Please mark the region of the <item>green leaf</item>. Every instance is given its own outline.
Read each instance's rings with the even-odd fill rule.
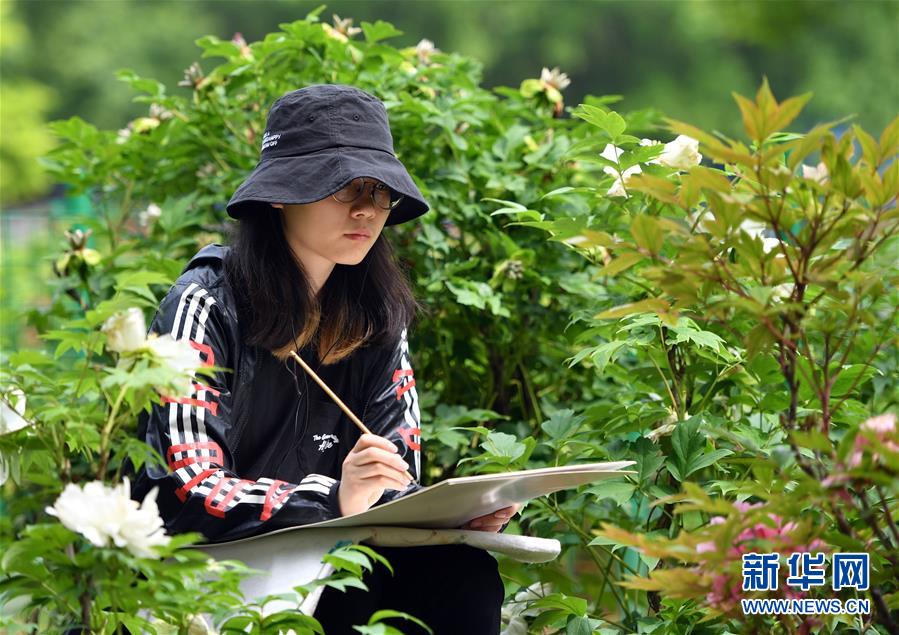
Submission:
[[[583,598],[566,595],[562,593],[553,593],[537,600],[532,603],[530,607],[542,609],[560,609],[573,615],[580,616],[586,614],[587,608],[587,601]]]
[[[610,362],[617,360],[621,352],[628,346],[629,341],[617,341],[607,342],[600,345],[595,348],[591,356],[598,373],[603,373]]]
[[[829,438],[816,429],[809,431],[793,431],[792,436],[799,447],[830,453],[833,449],[833,445]]]
[[[236,43],[230,40],[223,40],[213,35],[208,35],[195,40],[195,44],[204,50],[201,57],[205,58],[210,57],[220,57],[230,59],[239,56],[240,50]]]
[[[573,410],[569,409],[562,409],[552,414],[549,419],[541,424],[541,429],[549,435],[554,440],[559,440],[574,433],[587,418],[583,416],[575,416]]]
[[[375,623],[384,619],[393,618],[400,618],[409,620],[425,628],[430,632],[433,632],[422,621],[404,612],[394,610],[385,609],[376,611],[370,618],[369,624]]]
[[[607,498],[611,498],[616,504],[621,505],[628,501],[633,495],[637,485],[628,481],[614,480],[607,480],[591,486],[586,489],[585,493],[595,496],[598,501]]]
[[[501,432],[491,431],[488,435],[486,440],[481,443],[481,447],[487,452],[496,457],[503,457],[513,461],[524,454],[526,449],[526,445],[518,440],[514,435]]]
[[[165,86],[156,80],[140,77],[132,69],[121,69],[115,72],[116,78],[129,84],[134,90],[148,93],[149,95],[160,98],[165,94]]]
[[[489,198],[483,198],[482,201],[487,201],[505,205],[501,208],[490,213],[491,216],[500,215],[517,215],[519,220],[523,219],[535,221],[543,221],[546,216],[538,211],[529,209],[525,206],[513,201],[509,201],[501,199]]]
[[[590,620],[584,616],[573,616],[568,622],[566,626],[566,635],[592,635],[593,631]]]
[[[501,303],[502,298],[486,283],[455,278],[453,282],[446,280],[445,285],[453,294],[459,304],[470,306],[480,309],[488,308],[492,314],[504,317],[511,317],[510,313]]]
[[[634,217],[630,227],[631,234],[638,245],[653,255],[657,255],[660,252],[664,242],[664,235],[658,219],[652,216],[641,214]]]
[[[600,320],[618,318],[639,313],[644,313],[648,312],[657,313],[667,312],[670,306],[668,302],[660,298],[649,298],[640,301],[619,306],[599,313],[594,316],[594,319]]]
[[[731,450],[721,449],[705,452],[706,440],[699,430],[700,419],[694,418],[678,423],[671,437],[673,455],[667,463],[668,470],[677,480],[682,482],[691,474],[716,462],[720,459],[733,453]]]
[[[586,104],[580,104],[572,114],[603,130],[608,133],[613,140],[623,133],[627,126],[625,120],[616,112],[609,110],[604,110],[598,107]]]
[[[397,29],[392,24],[378,19],[374,24],[364,21],[360,24],[366,39],[370,43],[374,43],[389,38],[398,36],[404,33]]]
[[[344,593],[349,588],[357,588],[365,591],[369,590],[366,584],[359,578],[351,574],[344,574],[338,577],[330,577],[322,584],[336,589]]]
[[[871,378],[880,373],[874,366],[863,364],[855,364],[844,368],[837,378],[833,385],[831,392],[831,397],[839,397],[847,395],[850,390],[857,391],[868,382]]]
[[[678,322],[671,330],[675,335],[672,343],[676,343],[691,342],[702,348],[707,348],[716,351],[720,351],[725,350],[726,342],[716,334],[709,331],[700,330],[692,320],[687,320],[682,318]]]
[[[616,258],[602,268],[597,274],[599,276],[613,276],[630,268],[645,257],[637,252],[623,252]]]

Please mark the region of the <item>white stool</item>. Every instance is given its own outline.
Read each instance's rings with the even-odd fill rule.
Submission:
[[[389,526],[362,526],[356,527],[307,529],[277,533],[250,540],[194,547],[204,551],[217,560],[234,559],[264,573],[246,577],[241,584],[241,591],[246,598],[252,599],[267,595],[291,592],[293,587],[328,576],[333,572],[333,566],[322,562],[322,557],[340,542],[365,543],[375,546],[396,547],[409,547],[433,545],[464,544],[507,555],[522,562],[547,562],[558,556],[561,546],[559,540],[489,532],[455,529],[427,529]],[[314,612],[324,588],[320,586],[303,599],[299,610],[310,617]],[[266,605],[264,611],[266,615],[282,610],[293,608],[294,604],[283,601],[275,601]]]

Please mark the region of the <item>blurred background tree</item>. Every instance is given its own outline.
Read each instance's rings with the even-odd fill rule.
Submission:
[[[517,85],[524,78],[538,76],[541,66],[559,66],[573,82],[566,92],[569,103],[577,103],[587,94],[622,94],[627,110],[654,106],[671,117],[699,119],[732,135],[731,92],[751,93],[766,74],[774,90],[782,94],[816,93],[800,127],[855,112],[862,127],[881,129],[890,119],[899,100],[899,79],[894,71],[899,63],[899,2],[876,0],[850,3],[809,1],[771,2],[747,1],[712,2],[622,1],[418,1],[368,2],[338,0],[328,3],[324,17],[334,13],[360,21],[387,20],[405,33],[394,44],[408,47],[427,37],[440,49],[467,55],[484,63],[484,86]],[[32,135],[42,121],[77,115],[102,127],[120,127],[143,111],[141,104],[131,103],[128,87],[114,79],[114,70],[124,66],[173,86],[199,54],[192,40],[211,33],[228,40],[238,31],[250,42],[314,9],[320,2],[273,0],[257,2],[159,2],[71,0],[22,3],[4,0],[3,81],[30,79],[33,87],[25,99],[4,99],[4,111],[21,104],[34,121],[4,121],[3,155],[6,161],[9,130]],[[34,189],[11,188],[4,200],[41,193]],[[54,103],[43,106],[51,94]]]
[[[333,1],[321,15],[328,23],[333,13],[360,22],[384,19],[404,32],[392,42],[396,47],[411,46],[427,37],[441,50],[460,53],[483,63],[483,87],[518,86],[523,79],[539,77],[541,67],[559,67],[570,79],[565,102],[576,105],[588,94],[623,94],[622,110],[654,108],[673,118],[704,122],[706,128],[736,135],[731,93],[751,94],[765,74],[777,94],[816,94],[796,127],[799,130],[852,113],[865,129],[883,129],[899,102],[899,36],[899,3],[892,1],[838,2],[682,1],[529,1],[493,0],[486,2],[398,0],[387,2]],[[62,241],[60,221],[88,202],[65,198],[62,186],[55,187],[37,161],[54,143],[45,122],[77,115],[101,128],[116,129],[145,114],[146,105],[132,101],[132,89],[114,75],[123,66],[174,88],[187,67],[201,57],[194,40],[212,34],[229,41],[237,32],[251,42],[308,13],[321,3],[298,0],[158,2],[73,0],[32,2],[2,0],[0,99],[0,194],[3,278],[0,291],[0,341],[4,348],[20,343],[20,334],[11,324],[10,309],[32,304],[36,298],[27,292],[48,271],[34,269],[48,239]],[[205,71],[214,66],[212,59],[198,61]]]

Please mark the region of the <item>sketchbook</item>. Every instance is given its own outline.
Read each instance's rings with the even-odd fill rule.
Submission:
[[[278,533],[316,528],[344,528],[368,526],[391,526],[436,529],[448,529],[457,528],[473,518],[487,514],[515,503],[520,503],[561,490],[572,488],[597,481],[636,473],[622,469],[634,465],[635,461],[611,462],[580,464],[501,473],[451,478],[418,490],[394,500],[359,513],[330,520],[282,529],[225,543],[205,544],[202,548],[214,548],[217,544],[227,545],[254,540]]]

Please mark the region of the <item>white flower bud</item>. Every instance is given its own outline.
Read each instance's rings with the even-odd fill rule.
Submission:
[[[764,253],[767,253],[777,248],[780,242],[777,238],[768,234],[773,234],[773,229],[769,229],[766,224],[758,221],[750,220],[745,220],[740,224],[740,229],[754,238],[758,238],[762,240]]]
[[[672,141],[666,144],[663,151],[658,158],[659,163],[666,166],[677,169],[687,169],[700,163],[702,159],[702,155],[698,151],[699,142],[697,140],[685,135],[680,135]]]
[[[0,402],[0,435],[11,433],[26,427],[28,423],[24,418],[26,403],[26,398],[24,393],[18,388],[11,388]]]
[[[143,312],[137,308],[130,308],[125,311],[116,314],[107,319],[101,329],[107,336],[107,348],[112,351],[120,353],[139,349],[144,345],[146,338],[146,327]]]
[[[829,173],[827,167],[823,162],[819,162],[816,168],[802,164],[802,178],[814,181],[822,185],[826,183],[829,177]]]
[[[198,351],[192,347],[186,339],[176,340],[169,334],[158,336],[152,333],[145,345],[161,363],[167,366],[179,375],[174,384],[178,395],[188,395],[193,393],[193,378],[197,369],[203,366]],[[163,394],[167,393],[162,387],[157,387],[157,391]]]

